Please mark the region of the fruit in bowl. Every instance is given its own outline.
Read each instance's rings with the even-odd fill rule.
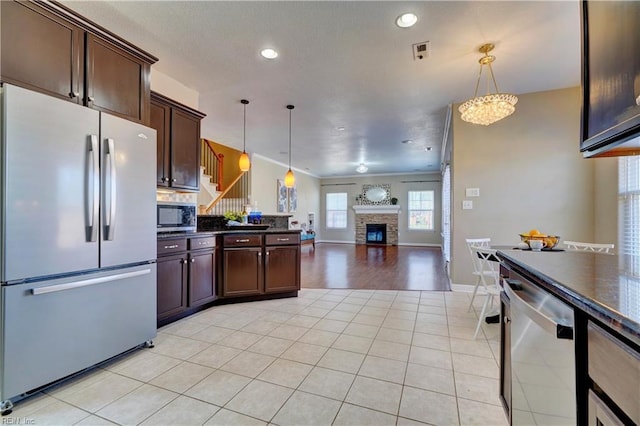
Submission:
[[[553,248],[557,246],[560,240],[560,236],[550,235],[542,233],[534,228],[527,233],[519,234],[522,242],[528,245],[530,240],[539,240],[543,241],[545,245],[544,249],[548,250]]]

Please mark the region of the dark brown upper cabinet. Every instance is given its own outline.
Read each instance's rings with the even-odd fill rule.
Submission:
[[[150,66],[158,59],[54,1],[0,1],[1,34],[0,77],[3,81],[103,111],[144,124],[149,124]]]
[[[151,115],[150,126],[157,130],[157,185],[163,187],[170,187],[175,189],[195,191],[199,190],[200,144],[200,127],[201,121],[206,115],[157,93],[151,92]]]

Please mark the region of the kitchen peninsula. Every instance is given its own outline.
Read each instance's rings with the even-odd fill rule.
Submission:
[[[216,304],[296,296],[300,287],[300,230],[290,230],[285,227],[274,227],[252,230],[247,226],[237,230],[232,227],[204,226],[205,221],[199,220],[198,232],[182,233],[158,233],[158,305],[157,318],[158,326],[164,325]]]
[[[502,262],[501,272],[512,295],[520,292],[522,287],[530,284],[546,293],[544,301],[536,306],[537,312],[543,311],[549,299],[559,300],[573,310],[572,334],[566,329],[567,318],[549,317],[529,323],[558,322],[556,342],[568,342],[575,355],[575,377],[575,407],[558,407],[576,415],[576,424],[637,424],[640,420],[640,291],[636,268],[640,261],[638,257],[579,252],[537,252],[512,250],[503,250],[498,252]],[[535,387],[538,393],[549,391],[549,383],[533,383],[532,377],[513,373],[513,369],[522,368],[523,363],[510,359],[524,340],[514,331],[515,317],[513,301],[503,297],[502,303],[503,345],[501,360],[501,397],[511,419],[522,418],[524,408],[515,399]],[[557,372],[566,367],[548,362],[560,344],[541,354],[540,360],[529,354],[529,373],[536,367],[540,376],[546,374],[544,370]],[[536,417],[535,402],[529,397],[529,415]],[[570,355],[559,362],[566,363]]]

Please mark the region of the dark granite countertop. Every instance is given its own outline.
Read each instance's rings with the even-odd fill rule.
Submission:
[[[628,256],[623,257],[609,254],[581,252],[540,252],[500,249],[498,255],[515,268],[515,272],[523,272],[538,280],[538,284],[569,304],[596,318],[640,345],[640,303],[639,299],[640,289],[640,279],[636,276],[640,259]],[[625,263],[629,266],[624,270]]]
[[[286,233],[297,234],[301,232],[301,230],[294,230],[279,228],[270,228],[262,230],[242,229],[237,229],[239,230],[231,228],[227,229],[213,231],[209,230],[205,231],[185,232],[177,232],[157,233],[157,240],[184,238],[191,238],[204,237],[228,234],[234,234],[261,233],[265,234],[282,233]]]

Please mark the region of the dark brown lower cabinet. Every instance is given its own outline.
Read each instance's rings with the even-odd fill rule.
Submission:
[[[198,252],[190,252],[189,257],[189,292],[188,303],[190,307],[199,306],[216,299],[215,282],[214,278],[215,276],[215,249]]]
[[[508,419],[511,424],[512,387],[511,366],[511,318],[509,297],[503,292],[501,292],[500,300],[501,306],[501,338],[500,349],[501,353],[500,360],[500,399]]]
[[[261,294],[263,284],[262,261],[262,247],[249,247],[247,248],[225,249],[223,257],[223,278],[222,295],[225,297],[248,296]]]
[[[297,292],[300,288],[300,236],[296,233],[266,233],[262,235],[253,233],[251,234],[232,234],[219,237],[218,246],[222,245],[223,249],[221,272],[221,296],[226,298]]]
[[[299,289],[300,245],[295,246],[275,246],[271,247],[267,246],[265,249],[265,268],[264,289],[265,293],[295,291]]]
[[[158,324],[166,324],[198,310],[198,308],[216,299],[216,250],[214,237],[192,237],[194,238],[164,239],[158,241],[157,280],[157,318]]]
[[[163,257],[159,257],[157,263],[157,319],[162,320],[181,313],[187,308],[187,275],[186,252],[182,254]]]

